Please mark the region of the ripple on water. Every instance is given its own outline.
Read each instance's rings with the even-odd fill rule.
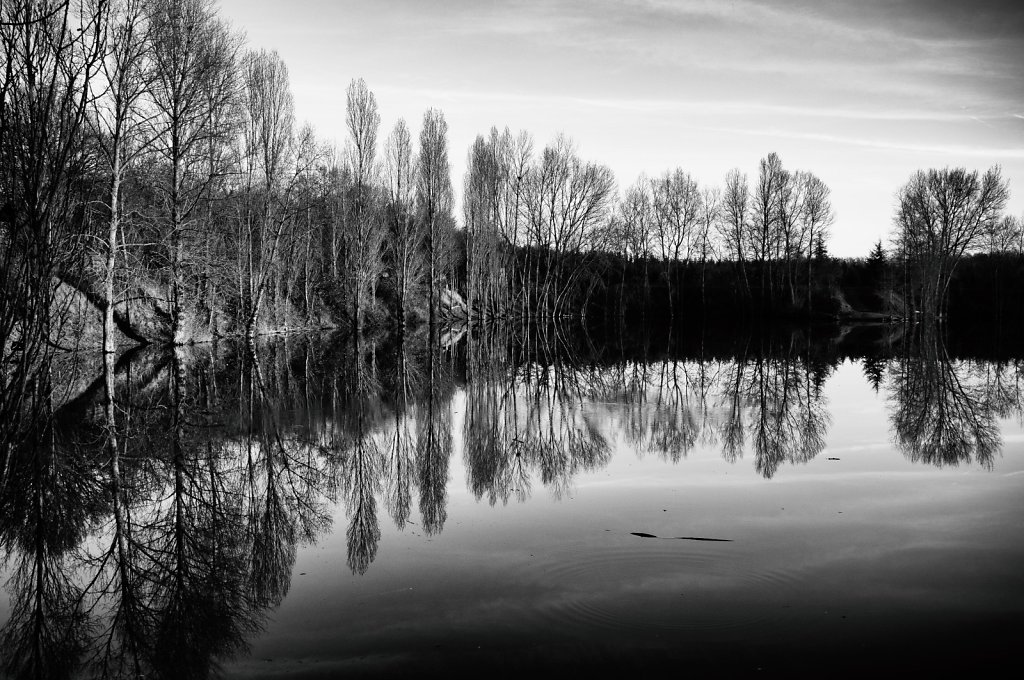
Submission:
[[[639,543],[631,546],[608,546],[599,552],[589,547],[586,552],[538,559],[530,565],[528,577],[542,581],[551,595],[540,613],[548,625],[592,627],[635,631],[689,631],[739,629],[783,621],[791,616],[790,604],[798,600],[802,575],[797,571],[765,568],[731,544],[703,544],[676,540],[636,538]]]

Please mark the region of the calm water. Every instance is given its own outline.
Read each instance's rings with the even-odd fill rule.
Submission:
[[[554,337],[526,344],[464,337],[434,348],[420,337],[398,345],[295,338],[264,343],[254,351],[225,345],[168,353],[149,350],[122,357],[117,367],[114,428],[108,428],[105,393],[90,366],[66,370],[42,444],[13,452],[1,493],[6,595],[0,602],[4,662],[25,670],[38,660],[46,678],[67,675],[198,677],[331,677],[344,675],[512,675],[534,669],[833,673],[841,670],[904,667],[983,669],[1012,658],[1024,613],[1024,450],[1024,362],[953,356],[941,339],[871,331],[813,341],[801,335],[666,344],[667,349],[598,350],[585,341]]]

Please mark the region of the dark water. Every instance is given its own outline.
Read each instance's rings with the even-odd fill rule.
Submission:
[[[629,349],[558,335],[530,340],[447,338],[439,348],[419,337],[400,345],[301,337],[264,343],[254,350],[225,344],[168,352],[148,350],[121,357],[117,367],[113,428],[96,366],[61,370],[44,435],[10,453],[0,498],[6,596],[0,602],[3,658],[8,675],[137,677],[274,677],[519,675],[533,670],[829,674],[900,669],[985,671],[1013,659],[1024,613],[1024,361],[1010,357],[985,360],[951,351],[940,337],[882,329],[813,339],[801,334],[660,343]]]

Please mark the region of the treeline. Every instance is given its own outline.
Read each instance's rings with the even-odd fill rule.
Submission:
[[[941,319],[949,314],[1004,319],[1013,316],[1015,291],[1024,291],[1024,220],[1003,213],[1010,191],[997,165],[983,174],[958,168],[917,172],[897,194],[899,204],[888,248],[879,241],[868,258],[832,258],[827,248],[834,217],[828,186],[811,172],[786,169],[774,152],[760,161],[754,183],[739,168],[729,171],[722,187],[702,186],[681,168],[654,179],[642,177],[618,199],[608,169],[582,162],[563,138],[545,149],[532,165],[530,136],[492,130],[489,137],[478,137],[470,153],[465,195],[466,295],[471,315],[549,320],[578,315],[622,322],[745,316],[768,320],[823,318],[871,320]]]
[[[754,323],[762,324],[849,321],[901,322],[923,319],[925,310],[918,294],[924,264],[878,242],[867,258],[836,258],[825,255],[814,259],[807,300],[800,296],[794,305],[789,299],[759,300],[745,295],[743,277],[737,275],[735,263],[729,260],[678,262],[651,260],[631,262],[616,254],[603,254],[595,258],[595,271],[607,272],[595,284],[586,306],[587,325],[609,327],[638,325],[665,329],[693,322],[740,327]],[[1017,244],[1009,248],[981,249],[961,257],[950,277],[947,296],[939,313],[952,322],[983,321],[989,327],[1021,327],[1021,301],[1024,297],[1024,251]],[[761,269],[754,263],[743,268],[749,280],[756,280]],[[1008,224],[1019,223],[1014,217],[1005,219]]]
[[[470,153],[465,195],[465,221],[467,244],[467,301],[482,314],[557,317],[581,311],[595,289],[622,283],[641,269],[640,288],[648,300],[652,286],[665,286],[668,300],[661,312],[673,315],[682,292],[677,268],[697,265],[701,273],[699,285],[707,285],[704,276],[710,266],[727,261],[735,299],[776,307],[783,299],[790,308],[810,302],[814,262],[825,256],[833,214],[827,185],[810,172],[786,170],[776,153],[761,160],[754,185],[740,169],[729,171],[723,187],[702,186],[681,167],[653,179],[642,176],[616,201],[614,180],[608,168],[580,161],[569,143],[560,138],[531,165],[532,147],[529,135],[492,130],[489,137],[478,137]]]
[[[547,321],[599,312],[604,316],[679,317],[693,312],[801,316],[847,310],[839,267],[827,255],[833,217],[829,187],[810,171],[788,169],[774,152],[760,160],[755,178],[733,169],[719,186],[703,186],[681,167],[635,183],[620,193],[609,167],[582,159],[571,141],[561,136],[538,151],[529,133],[493,129],[470,146],[458,229],[444,115],[427,110],[418,135],[401,119],[382,141],[377,100],[362,79],[349,84],[343,113],[348,137],[338,150],[296,119],[287,66],[276,53],[251,49],[217,14],[214,0],[15,0],[0,7],[0,259],[0,327],[5,365],[55,342],[91,341],[85,319],[101,310],[104,349],[111,352],[119,339],[180,344],[224,336],[330,326],[362,330],[367,324],[397,328],[454,312],[470,321]],[[983,176],[960,169],[919,173],[902,189],[892,244],[883,255],[893,268],[883,295],[893,317],[945,308],[960,260],[975,252],[1021,252],[1021,221],[1001,216],[1008,190],[996,167]]]

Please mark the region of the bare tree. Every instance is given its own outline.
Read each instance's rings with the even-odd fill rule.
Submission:
[[[166,249],[169,268],[168,297],[171,319],[171,341],[177,345],[190,340],[192,329],[186,328],[185,271],[186,240],[193,228],[194,211],[205,194],[206,188],[224,168],[210,168],[209,144],[225,139],[230,132],[230,119],[215,114],[218,110],[234,106],[238,95],[234,76],[239,40],[215,15],[212,0],[152,0],[150,26],[154,75],[150,94],[155,108],[154,125],[154,147],[163,165],[156,177],[157,189],[162,196],[164,205],[159,236]],[[209,87],[210,83],[217,83],[216,90]]]
[[[984,237],[983,251],[991,254],[1021,252],[1022,240],[1022,227],[1024,223],[1021,218],[1011,215],[1005,215],[1001,219],[991,222],[985,230]]]
[[[346,123],[350,137],[347,149],[347,163],[354,185],[354,195],[350,205],[352,214],[348,227],[351,286],[354,322],[358,331],[362,329],[366,303],[381,271],[381,250],[383,246],[382,232],[372,199],[373,184],[376,177],[376,143],[380,120],[375,97],[362,79],[351,81],[347,91]]]
[[[430,109],[425,113],[420,138],[420,148],[417,167],[417,203],[424,229],[427,251],[429,323],[432,330],[435,324],[439,296],[437,291],[446,272],[442,255],[441,230],[446,221],[450,221],[453,200],[448,157],[448,126],[441,111]]]
[[[696,181],[680,168],[671,172],[667,172],[658,180],[652,182],[652,194],[655,237],[660,248],[660,254],[664,263],[668,287],[670,316],[674,314],[674,279],[673,270],[677,263],[689,259],[689,250],[699,218],[700,208],[700,192]]]
[[[147,113],[144,96],[150,84],[149,39],[144,0],[109,0],[104,21],[97,27],[106,43],[100,67],[102,82],[96,85],[104,89],[94,101],[92,123],[96,133],[97,145],[101,151],[109,182],[109,202],[103,273],[103,348],[106,353],[115,352],[114,331],[116,297],[114,287],[122,213],[121,187],[127,170],[148,147],[150,140],[147,135]]]
[[[294,129],[294,108],[287,67],[276,52],[261,51],[247,54],[244,63],[244,79],[246,99],[246,124],[244,137],[247,195],[257,200],[259,205],[247,207],[246,232],[247,295],[248,305],[246,332],[250,338],[254,336],[262,302],[271,276],[279,267],[277,257],[291,209],[288,200],[294,179],[296,144]]]
[[[580,256],[601,245],[595,241],[606,224],[614,196],[614,176],[607,166],[581,161],[570,139],[559,136],[552,145],[546,147],[532,172],[527,200],[531,244],[545,253],[548,261],[543,267],[540,258],[536,260],[533,282],[536,308],[544,318],[564,314],[566,303],[586,268],[585,258]]]
[[[715,257],[715,244],[713,236],[719,231],[722,215],[722,197],[721,190],[716,187],[708,187],[701,192],[700,217],[695,238],[695,248],[701,264],[701,284],[702,300],[705,293],[706,283],[705,275],[707,262]]]
[[[478,136],[469,153],[464,196],[464,216],[467,238],[467,308],[470,315],[478,314],[485,318],[506,314],[511,303],[510,290],[514,279],[510,274],[513,267],[514,248],[519,236],[524,174],[520,164],[523,160],[522,151],[507,129],[502,135],[493,127],[488,137]]]
[[[652,197],[655,235],[660,248],[662,258],[667,261],[682,261],[689,258],[689,250],[699,218],[700,206],[700,192],[696,182],[689,174],[679,168],[671,172],[667,172],[658,180],[652,182]]]
[[[789,292],[790,303],[795,305],[796,299],[795,264],[800,255],[801,233],[804,222],[805,175],[800,171],[791,172],[783,170],[780,177],[778,211],[778,240],[775,257],[783,261],[785,285]]]
[[[403,118],[399,120],[386,140],[384,151],[384,164],[390,215],[390,236],[388,246],[394,267],[395,283],[398,294],[399,329],[405,329],[410,290],[420,280],[419,253],[423,238],[413,211],[415,195],[415,164],[412,152],[411,135]]]
[[[501,181],[501,170],[493,149],[482,135],[478,135],[468,153],[466,174],[464,183],[463,214],[466,236],[466,299],[469,322],[471,327],[476,306],[481,305],[481,298],[486,303],[485,292],[489,256],[495,230],[494,195]]]
[[[291,322],[292,306],[296,303],[295,290],[302,280],[302,301],[306,325],[314,323],[314,279],[317,275],[317,263],[319,252],[314,252],[314,235],[319,240],[318,230],[312,219],[312,214],[322,195],[322,181],[328,157],[327,147],[316,137],[313,127],[307,123],[300,127],[295,137],[292,162],[280,193],[285,223],[281,243],[274,257],[275,288],[278,322],[288,328]],[[301,262],[301,266],[294,266],[296,256]]]
[[[643,262],[644,300],[644,310],[648,304],[650,291],[648,273],[648,268],[651,254],[653,235],[653,206],[649,180],[642,175],[626,192],[618,207],[617,221],[620,226],[624,261],[634,264]],[[621,296],[624,292],[625,284],[625,267],[620,295],[620,308],[625,304]]]
[[[916,274],[913,291],[922,312],[927,318],[936,318],[943,313],[949,286],[955,268],[964,255],[982,247],[987,229],[998,220],[1008,198],[1008,188],[998,165],[981,174],[960,168],[916,172],[898,194],[899,204],[895,220],[897,243],[913,265]]]
[[[760,298],[762,302],[768,290],[773,284],[769,262],[778,255],[779,237],[779,219],[783,212],[783,188],[788,179],[778,154],[771,153],[760,161],[758,180],[752,195],[751,245],[760,271]]]
[[[749,295],[750,291],[746,265],[748,250],[745,246],[748,240],[748,227],[750,220],[750,192],[747,176],[736,168],[727,172],[722,200],[723,219],[720,223],[720,235],[726,255],[734,260],[741,272],[745,291]]]
[[[649,180],[642,175],[627,191],[619,205],[619,217],[622,224],[622,236],[624,243],[624,252],[629,259],[636,262],[649,258],[651,253],[653,234],[653,207]]]
[[[42,3],[31,0],[5,0],[0,6],[0,367],[0,419],[7,425],[0,434],[0,476],[9,463],[12,448],[24,435],[23,428],[45,416],[49,397],[48,363],[62,332],[69,296],[59,294],[56,280],[81,269],[75,217],[83,203],[82,180],[89,158],[83,146],[83,128],[93,94],[92,82],[98,71],[103,48],[102,32],[99,28],[104,8],[84,2]]]
[[[507,127],[500,133],[493,127],[490,136],[490,144],[493,151],[497,171],[494,179],[499,183],[491,197],[494,202],[492,213],[496,230],[508,255],[499,266],[504,268],[501,284],[504,288],[505,298],[501,306],[504,313],[511,311],[517,303],[526,304],[523,295],[525,287],[525,268],[515,266],[515,252],[527,239],[527,192],[533,155],[533,139],[525,130],[514,136]]]
[[[805,183],[804,198],[804,216],[806,228],[807,288],[807,310],[811,311],[812,290],[813,284],[812,265],[815,255],[816,244],[828,240],[829,230],[834,221],[834,214],[830,199],[830,189],[821,179],[811,173],[805,173],[804,178]]]

